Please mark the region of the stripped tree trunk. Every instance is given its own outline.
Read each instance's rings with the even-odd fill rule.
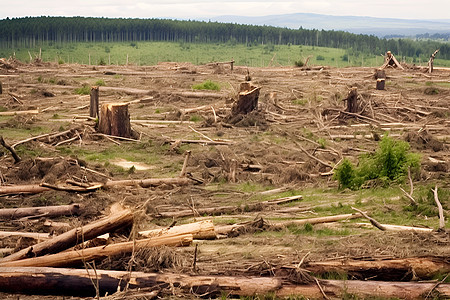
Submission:
[[[97,118],[99,114],[99,87],[97,86],[93,86],[91,87],[90,98],[90,117],[95,118]]]

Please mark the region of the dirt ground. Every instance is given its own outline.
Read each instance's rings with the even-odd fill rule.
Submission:
[[[234,205],[241,207],[236,213],[212,217],[203,215],[176,219],[178,225],[211,217],[216,225],[233,224],[262,217],[267,223],[329,215],[334,206],[338,213],[351,212],[350,206],[358,204],[361,209],[371,212],[397,210],[399,214],[408,202],[401,194],[361,198],[360,193],[348,191],[339,192],[330,172],[345,156],[356,162],[359,155],[376,150],[379,139],[387,132],[392,137],[408,141],[412,150],[422,154],[422,169],[414,185],[436,184],[446,192],[450,191],[450,70],[437,68],[432,75],[414,68],[403,70],[387,69],[386,90],[375,90],[374,68],[319,68],[308,70],[286,67],[251,68],[223,65],[195,66],[190,64],[164,63],[154,66],[95,66],[44,63],[26,64],[11,62],[12,68],[0,68],[0,81],[3,87],[0,104],[6,112],[34,110],[38,113],[0,116],[0,133],[10,145],[43,133],[50,133],[45,137],[24,143],[15,147],[23,159],[16,165],[7,149],[0,148],[0,178],[2,186],[40,183],[65,184],[68,179],[103,183],[108,180],[178,177],[187,150],[192,151],[187,167],[188,175],[203,183],[180,187],[168,185],[146,188],[136,186],[104,189],[89,193],[74,193],[54,190],[32,195],[25,194],[0,196],[0,208],[23,207],[81,203],[84,208],[80,216],[53,219],[74,226],[87,223],[107,214],[111,205],[118,202],[136,211],[136,228],[147,229],[168,226],[174,219],[160,217],[163,213],[200,208]],[[356,228],[351,221],[314,225],[311,235],[304,227],[267,230],[261,225],[232,238],[197,241],[196,269],[192,268],[195,246],[174,249],[166,247],[139,254],[133,269],[143,271],[165,271],[209,275],[266,275],[276,266],[299,264],[303,257],[308,261],[322,261],[335,258],[398,258],[433,255],[450,258],[450,237],[448,232],[425,234],[406,232],[384,232],[371,228]],[[78,95],[74,90],[84,85],[98,85],[100,80],[100,103],[128,102],[135,142],[97,135],[94,120],[88,120],[90,95]],[[253,85],[261,88],[258,109],[237,119],[230,119],[231,108],[239,90],[239,85],[249,73]],[[0,221],[1,230],[44,232],[56,230],[44,225],[44,218]],[[253,212],[245,208],[249,203],[298,194],[304,195],[303,201]],[[97,268],[120,270],[127,269],[130,257],[126,255],[98,262]],[[358,115],[345,113],[345,99],[351,87],[357,87],[359,106]],[[24,239],[2,238],[0,248],[17,250],[33,243]],[[192,86],[208,80],[219,83],[221,91],[193,90]],[[130,161],[148,166],[142,169],[128,165],[124,169],[114,166],[113,160]],[[401,225],[415,225],[430,220],[425,215]],[[130,230],[117,233],[116,240],[127,240]],[[236,181],[231,180],[230,169],[237,162]],[[263,192],[278,188],[284,190],[267,197]],[[112,151],[111,159],[95,155]],[[6,299],[18,299],[16,295],[5,295]],[[449,203],[443,203],[448,218]],[[193,140],[207,141],[202,143],[188,143]],[[220,141],[219,145],[210,144],[211,140]]]

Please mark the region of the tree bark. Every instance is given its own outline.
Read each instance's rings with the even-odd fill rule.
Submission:
[[[216,237],[215,229],[212,220],[203,221],[181,225],[168,228],[156,229],[152,230],[140,231],[139,234],[145,237],[156,237],[168,235],[177,235],[192,234],[194,239],[215,239]]]
[[[128,103],[107,103],[102,105],[99,118],[99,124],[98,128],[99,132],[109,135],[131,138],[131,129],[130,116],[128,110]]]
[[[258,104],[260,89],[259,87],[251,86],[250,82],[245,82],[240,84],[240,91],[238,95],[238,100],[234,104],[232,108],[232,114],[233,116],[241,114],[247,114],[256,109]]]
[[[14,232],[4,231],[0,231],[0,238],[10,237],[15,236],[29,238],[34,239],[39,241],[42,240],[46,240],[51,238],[50,234],[46,233],[23,232]]]
[[[90,117],[95,118],[97,118],[99,114],[99,87],[97,86],[93,86],[91,87],[90,96]]]
[[[0,81],[0,96],[3,92],[2,81],[1,83]]]
[[[185,234],[183,235],[176,235],[155,237],[151,238],[127,242],[106,245],[78,250],[68,251],[31,258],[12,261],[0,261],[0,267],[57,267],[78,266],[83,265],[83,262],[89,262],[93,260],[99,260],[110,256],[128,253],[142,249],[164,245],[169,246],[184,246],[188,245],[192,242],[193,238],[192,234]]]
[[[122,227],[129,225],[133,222],[133,213],[129,210],[125,210],[115,213],[114,213],[107,217],[81,227],[75,228],[58,236],[53,238],[50,240],[42,242],[21,250],[6,257],[0,260],[0,263],[10,262],[12,261],[54,253],[67,249],[83,242],[94,238],[105,233],[110,232]]]
[[[95,297],[96,293],[93,283],[98,282],[100,296],[111,295],[127,286],[132,289],[155,288],[171,288],[176,287],[187,293],[206,296],[213,298],[221,295],[240,296],[250,296],[272,294],[277,297],[302,296],[306,298],[322,299],[325,295],[338,298],[351,294],[361,298],[370,297],[411,299],[422,299],[433,292],[444,298],[450,297],[450,284],[446,283],[437,284],[433,282],[403,282],[322,280],[307,284],[291,284],[278,277],[208,276],[192,276],[184,274],[160,273],[152,273],[77,269],[55,268],[45,267],[41,268],[21,267],[15,268],[1,267],[0,272],[0,288],[3,292],[48,295],[87,296]],[[318,287],[319,283],[323,291]]]
[[[68,216],[79,215],[81,212],[81,204],[70,204],[72,205],[50,206],[39,207],[19,208],[10,208],[0,209],[0,219],[19,219],[24,217],[35,216],[55,217],[62,216]]]
[[[346,111],[352,113],[357,113],[358,109],[358,104],[357,100],[358,96],[357,88],[356,87],[352,87],[348,94],[348,97],[346,98],[347,102],[347,107]]]
[[[404,280],[409,277],[411,279],[416,276],[423,280],[432,278],[436,275],[450,272],[450,260],[440,257],[418,257],[414,258],[395,259],[377,260],[352,260],[352,259],[315,262],[307,262],[301,266],[315,274],[324,274],[332,272],[343,273],[359,279],[384,280],[389,281]]]
[[[379,90],[384,90],[385,88],[385,79],[383,78],[379,78],[378,80],[377,78],[376,89]]]

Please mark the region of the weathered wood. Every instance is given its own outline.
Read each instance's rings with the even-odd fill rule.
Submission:
[[[51,190],[51,189],[37,185],[18,185],[14,186],[0,186],[0,195],[24,194],[33,194],[40,193],[42,192]]]
[[[415,276],[423,280],[432,278],[436,275],[450,272],[450,260],[440,257],[412,257],[414,258],[394,259],[382,259],[364,260],[344,259],[325,261],[309,262],[303,263],[301,267],[315,274],[324,274],[334,272],[345,274],[361,279],[384,280],[390,281],[403,280],[408,276],[412,277]]]
[[[16,232],[4,231],[0,231],[0,238],[11,237],[22,237],[34,239],[39,241],[44,240],[50,239],[51,238],[50,234],[46,233],[23,232]]]
[[[39,243],[21,250],[2,259],[0,261],[2,263],[25,259],[26,258],[40,256],[53,253],[56,253],[74,246],[80,243],[91,239],[101,235],[129,225],[133,222],[133,213],[129,210],[123,210],[84,226],[75,228],[56,237],[50,240]]]
[[[131,289],[156,288],[167,288],[176,287],[187,293],[215,298],[221,295],[240,296],[262,296],[270,294],[277,297],[302,296],[306,298],[322,299],[324,295],[335,298],[340,298],[350,294],[361,298],[372,297],[409,299],[424,299],[432,290],[443,298],[450,298],[450,284],[446,283],[424,282],[397,282],[341,280],[326,280],[305,284],[291,284],[278,277],[208,276],[192,276],[184,274],[130,272],[124,271],[90,270],[82,269],[16,267],[12,268],[4,267],[0,269],[0,288],[3,292],[12,293],[79,296],[96,296],[96,291],[92,282],[98,282],[99,295],[112,294],[127,287]]]
[[[392,232],[407,231],[416,232],[429,233],[433,231],[433,229],[431,228],[418,227],[406,226],[398,225],[386,224],[382,224],[378,223],[384,228],[385,231],[394,231]],[[373,228],[373,224],[365,223],[354,223],[351,225],[359,226],[357,227],[362,227]]]
[[[0,291],[14,293],[86,296],[95,296],[96,292],[91,280],[98,280],[100,295],[111,294],[123,289],[127,286],[132,289],[149,287],[168,288],[175,286],[181,288],[184,292],[199,295],[220,296],[220,294],[250,296],[257,294],[266,294],[279,289],[282,283],[279,278],[267,278],[261,277],[257,278],[213,276],[191,276],[183,274],[130,272],[124,271],[89,270],[79,269],[51,268],[38,268],[25,267],[21,268],[0,268]]]
[[[99,87],[97,86],[93,86],[91,87],[90,96],[90,117],[95,118],[97,118],[99,114]]]
[[[0,144],[6,149],[10,152],[14,159],[14,162],[17,163],[21,161],[21,159],[17,154],[14,149],[5,142],[3,136],[0,136]]]
[[[238,95],[238,99],[233,105],[231,113],[233,116],[241,114],[247,114],[256,109],[258,105],[259,94],[260,92],[260,87],[253,86],[248,82],[243,82],[240,86],[240,91]]]
[[[362,215],[358,213],[354,214],[346,214],[330,216],[321,217],[313,218],[306,219],[292,220],[270,224],[274,228],[283,228],[289,225],[294,225],[315,224],[326,223],[340,221],[353,219],[362,217]]]
[[[1,80],[0,82],[0,94],[4,93],[3,92],[3,88]]]
[[[438,191],[437,184],[434,189],[432,189],[434,195],[434,199],[436,203],[438,208],[439,218],[439,230],[441,230],[445,231],[445,222],[444,213],[442,205],[439,200],[438,195]]]
[[[106,103],[102,104],[99,118],[99,122],[98,131],[105,134],[110,135],[131,138],[131,129],[130,116],[128,110],[128,103]]]
[[[397,67],[402,70],[404,70],[404,69],[400,64],[395,57],[391,52],[392,51],[387,51],[385,57],[385,61],[381,68],[392,67],[394,68]]]
[[[215,229],[212,220],[205,220],[203,221],[176,226],[168,228],[154,229],[152,230],[140,231],[139,234],[145,237],[156,237],[168,235],[177,235],[192,234],[194,239],[215,239],[216,237]]]
[[[8,208],[0,209],[0,219],[19,219],[24,217],[37,216],[53,217],[64,216],[69,216],[80,215],[82,208],[80,204],[69,204],[71,205],[49,206],[39,207],[17,208]]]
[[[441,49],[437,49],[430,57],[429,61],[428,62],[428,73],[432,73],[434,68],[434,60],[436,55],[439,51]]]
[[[186,234],[182,235],[168,235],[133,241],[106,245],[78,250],[68,251],[36,257],[10,261],[0,260],[0,267],[60,267],[82,265],[83,262],[103,259],[109,256],[130,253],[142,249],[164,245],[167,246],[187,246],[192,242],[193,238],[192,234]],[[50,242],[54,240],[54,239],[47,241]]]

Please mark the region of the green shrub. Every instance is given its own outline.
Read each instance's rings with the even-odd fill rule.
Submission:
[[[304,62],[300,60],[296,61],[294,63],[296,67],[303,67],[304,66]]]
[[[316,60],[321,61],[325,60],[325,57],[321,55],[318,55],[316,58]]]
[[[213,90],[220,91],[220,86],[219,84],[214,82],[210,80],[208,80],[200,84],[193,85],[192,88],[195,90]]]
[[[360,157],[358,166],[355,168],[347,158],[337,167],[333,178],[339,181],[339,188],[343,189],[347,188],[356,189],[360,188],[364,183],[370,180],[375,180],[385,185],[391,182],[403,182],[408,174],[408,168],[413,173],[417,173],[420,168],[420,155],[416,153],[409,153],[410,146],[407,142],[399,140],[395,140],[385,135],[380,142],[377,151],[373,154],[367,154]]]
[[[102,79],[100,79],[96,81],[95,84],[97,86],[105,86],[105,81]]]

